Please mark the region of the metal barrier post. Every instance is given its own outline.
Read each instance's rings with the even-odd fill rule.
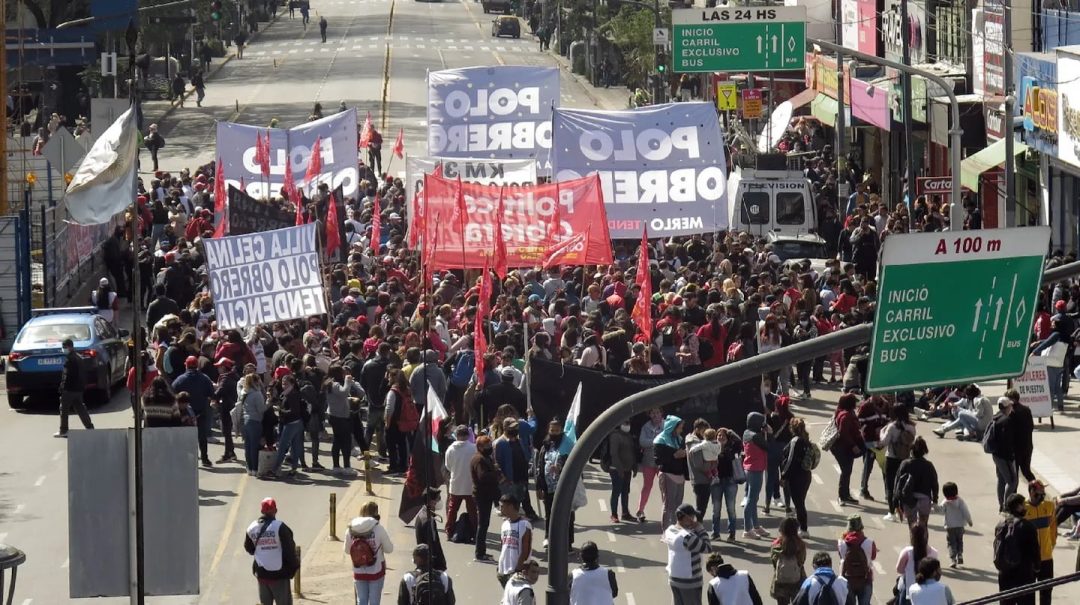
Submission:
[[[374,495],[374,493],[371,478],[371,470],[372,472],[370,454],[366,449],[363,453],[364,464],[365,468],[365,486],[367,495]]]
[[[293,595],[302,596],[301,587],[301,571],[302,565],[299,566],[293,579]],[[301,548],[296,545],[295,550],[296,557],[298,562],[302,562],[301,555]]]
[[[337,512],[337,498],[336,493],[331,493],[329,496],[329,533],[328,540],[331,541],[340,541],[339,540],[336,534]]]

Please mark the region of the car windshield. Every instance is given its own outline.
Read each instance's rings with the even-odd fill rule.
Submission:
[[[811,258],[826,258],[826,253],[824,245],[818,242],[804,241],[778,241],[773,243],[773,252],[782,260]]]
[[[74,341],[84,341],[90,339],[90,327],[85,324],[38,324],[27,326],[19,337],[17,344],[52,344],[59,343],[68,338]]]

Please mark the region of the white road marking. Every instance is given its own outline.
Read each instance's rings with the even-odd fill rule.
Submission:
[[[604,499],[599,499],[598,502],[601,512],[607,512],[607,504]]]
[[[4,543],[5,540],[8,534],[5,532],[0,532],[0,543]]]
[[[813,481],[819,485],[824,485],[824,482],[820,475],[816,473],[812,473]]]
[[[829,503],[836,512],[843,512],[843,509],[839,503],[835,500],[831,498],[828,501]]]
[[[61,568],[63,568],[65,569],[69,567],[70,562],[69,558],[66,558],[61,566]]]
[[[879,562],[875,560],[872,563],[875,573],[879,576],[885,576],[885,571],[883,567]]]
[[[45,481],[46,479],[46,475],[41,475],[36,481],[34,485],[36,487],[41,487]]]
[[[14,508],[13,513],[14,515],[18,515],[22,513],[22,512],[25,508],[25,504],[19,504]]]
[[[31,598],[26,598],[22,603],[22,605],[30,605],[33,601],[33,599]]]
[[[875,515],[871,517],[874,523],[880,528],[884,529],[885,525],[884,520],[880,517]]]
[[[627,594],[626,592],[626,599],[627,605],[636,605],[636,601],[633,594],[628,592]]]
[[[614,570],[618,573],[625,573],[626,571],[623,559],[616,558],[615,561],[616,565]]]
[[[605,531],[606,535],[607,535],[608,541],[613,543],[616,542],[616,536],[613,532],[609,531]]]
[[[832,466],[839,475],[842,472],[840,467],[839,465],[834,463]]]
[[[54,454],[52,458],[53,461],[58,461],[63,456],[64,452],[64,450],[60,450],[55,453]]]

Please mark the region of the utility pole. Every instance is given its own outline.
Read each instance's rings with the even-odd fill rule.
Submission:
[[[1003,14],[1003,67],[1004,111],[1005,165],[1004,174],[1005,178],[1004,209],[1006,213],[1015,208],[1015,171],[1013,109],[1016,101],[1015,85],[1013,73],[1012,40],[1012,15],[1011,2],[1002,2]],[[954,205],[960,201],[953,199]]]
[[[906,164],[906,181],[907,197],[906,202],[910,205],[913,201],[914,186],[917,178],[913,143],[911,74],[904,71],[901,75],[903,118],[903,135]],[[902,64],[911,65],[910,49],[911,35],[908,6],[908,0],[900,0],[901,16],[901,34]]]
[[[656,68],[657,72],[656,77],[657,82],[656,89],[653,99],[655,104],[661,104],[665,102],[667,84],[666,57],[665,47],[661,45],[655,45]],[[654,0],[654,6],[653,6],[655,29],[660,30],[663,26],[660,10],[659,0]]]
[[[0,122],[5,130],[0,137],[0,215],[7,215],[10,210],[8,185],[9,167],[6,145],[8,134],[9,119],[6,100],[0,103]],[[0,45],[0,91],[8,92],[7,78],[6,38]],[[6,24],[6,2],[0,2],[0,23]],[[21,40],[22,32],[20,28],[19,35]],[[24,104],[20,99],[20,107]]]
[[[844,89],[844,64],[845,58],[842,47],[838,46],[836,55],[837,59],[838,82],[837,89],[837,100],[838,106],[836,122],[837,141],[835,150],[838,174],[838,212],[842,220],[846,202],[846,198],[851,192],[852,185],[844,181],[847,159],[846,140],[847,136],[846,127],[846,117],[844,107],[845,100]]]

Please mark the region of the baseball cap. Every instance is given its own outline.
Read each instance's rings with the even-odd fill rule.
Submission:
[[[267,497],[262,500],[260,505],[260,509],[262,514],[272,514],[277,512],[277,505],[275,499],[271,497]]]
[[[273,373],[273,379],[279,379],[286,375],[291,375],[292,373],[290,369],[286,367],[282,366],[275,369]]]
[[[502,423],[502,429],[506,430],[518,427],[519,423],[517,419],[513,418],[505,418]]]
[[[1054,305],[1055,310],[1059,311],[1063,311],[1065,310],[1067,305],[1065,301],[1063,300],[1059,300],[1055,302],[1055,307]]]
[[[231,359],[223,357],[218,360],[214,365],[218,367],[222,367],[230,369],[234,366],[234,362]]]
[[[110,285],[109,279],[104,277],[99,280],[99,287],[106,287]]]
[[[185,360],[185,367],[190,368],[194,368],[198,366],[198,358],[195,356],[188,356]]]

